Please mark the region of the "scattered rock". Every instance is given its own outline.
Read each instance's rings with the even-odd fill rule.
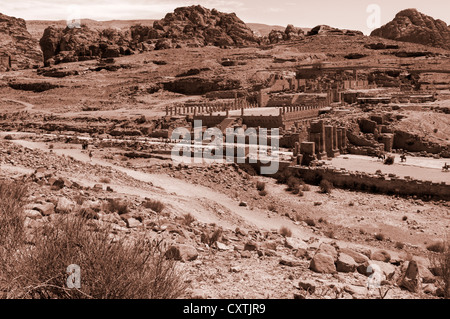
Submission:
[[[371,256],[372,261],[373,260],[385,262],[389,262],[391,258],[391,255],[385,250],[378,250],[374,252],[373,252]]]
[[[165,256],[169,259],[179,260],[184,262],[189,261],[195,260],[198,256],[198,253],[195,247],[189,245],[183,244],[178,244],[172,246],[166,251]]]
[[[340,254],[336,262],[336,270],[339,272],[353,272],[356,270],[357,264],[354,259],[350,256],[344,253],[340,253]]]
[[[336,269],[333,257],[324,253],[316,253],[314,257],[312,259],[310,265],[310,269],[316,272],[321,273],[326,273],[330,274],[336,272]]]

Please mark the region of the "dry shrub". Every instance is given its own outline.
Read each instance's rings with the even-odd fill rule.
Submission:
[[[439,253],[443,253],[445,250],[445,243],[443,242],[436,242],[429,244],[426,248],[430,251]]]
[[[98,226],[93,232],[84,219],[68,216],[59,216],[53,223],[47,224],[35,232],[34,246],[29,248],[24,247],[13,257],[8,259],[13,266],[3,276],[8,282],[8,296],[12,298],[53,299],[77,299],[92,298],[96,299],[177,298],[184,292],[185,285],[174,261],[167,260],[164,256],[166,246],[160,241],[153,241],[143,238],[136,238],[131,240],[117,239],[113,242],[110,236],[110,229]],[[66,284],[68,276],[67,267],[74,264],[80,266],[81,287],[69,289]]]
[[[128,213],[129,209],[128,208],[128,203],[125,201],[118,199],[109,199],[106,207],[106,211],[113,213],[116,212],[120,215]]]
[[[301,186],[304,184],[302,180],[296,177],[292,176],[290,176],[287,180],[287,182],[288,190],[291,191],[298,189],[300,189],[300,185]]]
[[[160,213],[164,210],[165,206],[161,201],[157,200],[148,200],[143,203],[144,208],[151,209],[154,211],[158,213]]]
[[[269,193],[265,190],[262,190],[258,192],[260,196],[265,196]]]
[[[396,242],[395,244],[395,248],[400,249],[400,250],[404,248],[404,243],[400,242]]]
[[[269,211],[273,212],[277,212],[277,207],[273,204],[269,204],[268,209]]]
[[[376,233],[374,236],[374,238],[380,241],[383,241],[385,239],[385,235],[381,233]]]
[[[192,222],[196,221],[195,220],[195,218],[192,214],[188,213],[183,215],[183,224],[187,226],[190,226]]]
[[[437,275],[436,280],[437,278],[436,285],[441,288],[443,292],[444,298],[450,299],[450,242],[448,238],[442,244],[442,248],[440,252],[436,253],[431,253],[430,259],[431,267],[435,275]]]
[[[24,222],[25,218],[23,212],[23,208],[25,204],[25,197],[27,193],[27,187],[24,183],[0,181],[0,248],[7,249],[13,248],[22,241],[24,234]]]
[[[100,178],[99,182],[105,184],[107,184],[111,183],[111,179],[107,177],[104,177]]]
[[[292,235],[292,231],[288,228],[284,226],[282,227],[281,227],[279,231],[280,235],[282,235],[284,237],[291,237]]]
[[[331,192],[333,188],[333,184],[327,180],[325,179],[324,179],[320,182],[319,186],[320,190],[321,193],[325,193],[327,194],[331,193]]]
[[[266,184],[265,182],[257,181],[256,186],[257,190],[260,191],[260,192],[265,190]]]
[[[208,244],[209,247],[211,247],[215,244],[214,243],[220,240],[222,236],[223,232],[224,231],[220,228],[217,228],[212,234],[207,230],[201,234],[201,242]]]
[[[305,184],[304,184],[302,188],[302,191],[307,192],[305,191],[310,191],[310,186]]]

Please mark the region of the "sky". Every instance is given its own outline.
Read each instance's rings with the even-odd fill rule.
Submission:
[[[235,12],[245,23],[260,23],[285,26],[291,24],[300,27],[313,27],[320,24],[326,24],[334,27],[359,30],[367,34],[378,25],[382,25],[392,20],[398,11],[408,8],[415,8],[423,13],[450,24],[450,0],[444,0],[227,0],[85,0],[0,0],[0,12],[7,15],[22,18],[26,20],[66,20],[79,10],[81,18],[104,20],[160,19],[177,7],[199,4],[210,9],[215,8],[220,11],[227,12]],[[373,7],[368,11],[368,5],[376,4],[375,11]],[[379,15],[375,15],[378,11]]]

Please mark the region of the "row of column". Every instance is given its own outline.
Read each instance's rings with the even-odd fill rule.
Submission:
[[[279,114],[281,115],[287,113],[304,111],[308,110],[312,110],[320,108],[320,106],[282,106],[284,107],[279,107]]]
[[[256,108],[258,104],[248,103],[246,100],[245,102],[233,103],[221,104],[217,105],[217,104],[210,105],[210,104],[191,106],[166,106],[166,116],[171,115],[177,115],[195,114],[193,115],[204,113],[208,113],[219,112],[229,110],[235,110],[247,108]]]

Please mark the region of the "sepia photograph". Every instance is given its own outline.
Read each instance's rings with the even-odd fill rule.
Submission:
[[[450,296],[450,2],[446,0],[315,0],[15,0],[0,0],[0,300],[114,299],[155,301],[164,299],[167,316],[228,317],[240,316],[273,317],[283,307],[297,308],[310,300],[339,299],[356,300],[447,300]],[[282,307],[273,302],[292,300]]]

